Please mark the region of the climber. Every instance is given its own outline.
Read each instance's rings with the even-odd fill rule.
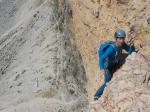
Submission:
[[[125,43],[125,39],[126,35],[124,30],[120,29],[117,29],[114,36],[115,37],[115,41],[108,41],[104,42],[101,44],[100,45],[98,52],[99,58],[99,62],[100,74],[105,75],[104,78],[105,76],[104,82],[97,91],[94,96],[94,100],[98,100],[98,99],[102,94],[106,85],[106,83],[107,83],[111,80],[112,76],[111,71],[118,63],[119,65],[120,58],[122,57],[120,57],[122,53],[122,49],[124,49],[129,53],[127,54],[131,54],[134,50],[135,52],[135,48],[134,45],[129,45]]]

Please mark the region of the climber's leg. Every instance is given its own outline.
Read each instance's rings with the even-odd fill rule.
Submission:
[[[106,88],[106,83],[108,83],[111,79],[112,76],[108,68],[107,70],[106,68],[105,73],[105,80],[103,84],[102,83],[102,87],[101,85],[100,87],[97,91],[94,96],[95,98],[99,98],[102,94],[104,90],[105,86]]]

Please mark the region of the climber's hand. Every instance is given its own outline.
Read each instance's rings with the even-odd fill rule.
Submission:
[[[100,75],[105,75],[105,70],[103,69],[101,70],[100,71]]]

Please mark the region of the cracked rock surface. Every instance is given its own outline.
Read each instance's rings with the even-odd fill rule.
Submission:
[[[112,80],[108,83],[106,88],[101,98],[96,102],[91,102],[91,112],[139,112],[137,111],[144,112],[149,112],[150,110],[150,63],[147,62],[141,55],[142,54],[132,53],[133,54],[126,58],[126,61],[124,65],[115,73],[114,74]]]

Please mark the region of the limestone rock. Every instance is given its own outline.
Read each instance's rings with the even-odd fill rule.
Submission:
[[[97,102],[98,103],[94,105],[96,106],[90,107],[96,109],[92,112],[102,112],[99,110],[103,110],[107,112],[117,112],[122,111],[120,112],[131,111],[138,111],[149,112],[150,110],[150,88],[149,84],[150,80],[149,81],[150,73],[149,71],[150,69],[150,66],[147,65],[148,68],[149,67],[149,70],[144,72],[146,72],[147,73],[142,72],[135,66],[130,65],[130,63],[133,63],[135,65],[143,67],[143,66],[147,67],[145,65],[140,65],[140,62],[134,60],[141,60],[140,55],[141,54],[133,54],[127,59],[133,59],[129,62],[127,61],[121,68],[121,69],[114,73],[113,77],[111,81],[107,86],[102,96]],[[126,65],[130,66],[127,69]],[[129,72],[128,71],[128,70],[132,71],[131,73]],[[144,63],[147,63],[145,60]],[[125,66],[126,72],[124,69]],[[133,69],[130,69],[131,68]],[[100,106],[97,106],[98,105]],[[102,105],[104,106],[101,106]]]
[[[0,0],[0,112],[86,112],[90,111],[95,112],[146,112],[150,112],[149,108],[150,106],[150,94],[149,90],[150,86],[150,52],[149,48],[150,42],[150,0]],[[135,47],[139,49],[139,53],[133,53],[127,57],[123,66],[115,72],[112,80],[108,83],[103,95],[97,102],[91,101],[96,90],[103,82],[104,76],[99,75],[98,59],[98,55],[97,53],[99,45],[102,40],[113,40],[115,28],[123,28],[127,34],[126,42],[130,42],[130,38],[134,40]]]

